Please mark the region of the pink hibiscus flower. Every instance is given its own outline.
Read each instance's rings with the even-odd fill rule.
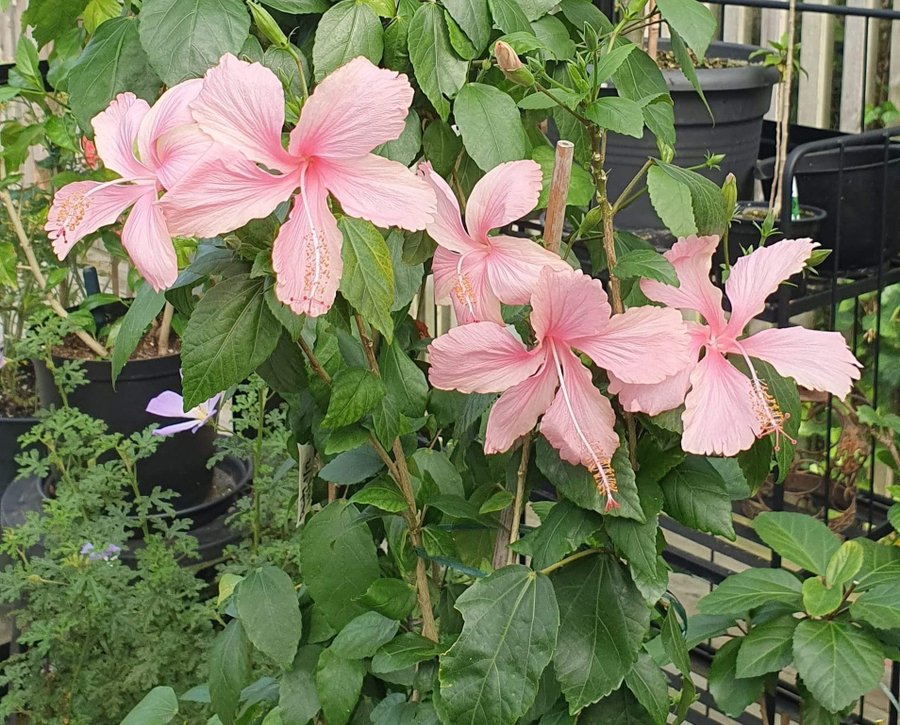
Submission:
[[[109,182],[81,181],[66,185],[55,194],[45,227],[55,252],[63,260],[77,241],[100,228],[116,221],[123,211],[132,207],[122,231],[122,243],[142,277],[157,291],[174,283],[178,273],[176,254],[171,241],[173,234],[158,200],[159,193],[173,186],[211,147],[211,141],[198,130],[191,117],[188,105],[200,92],[201,80],[190,80],[169,89],[151,108],[147,102],[130,93],[119,94],[106,109],[91,120],[95,135],[96,153],[108,168],[119,174],[120,178]]]
[[[758,249],[736,261],[724,286],[733,311],[727,322],[722,307],[722,292],[710,282],[711,259],[718,244],[718,237],[691,237],[679,240],[665,255],[675,268],[680,284],[678,288],[643,279],[640,286],[648,298],[677,309],[693,310],[701,314],[706,324],[689,323],[691,346],[691,364],[658,385],[636,385],[614,373],[611,377],[610,391],[617,393],[626,410],[643,412],[654,415],[684,403],[682,446],[686,452],[730,456],[750,447],[756,438],[774,433],[777,451],[787,417],[755,370],[751,357],[766,361],[782,376],[793,378],[800,386],[845,397],[860,374],[859,365],[840,333],[810,330],[800,327],[764,330],[743,338],[744,327],[765,308],[765,300],[787,279],[801,271],[817,244],[809,239],[786,240]],[[729,362],[728,355],[742,359],[749,370],[749,377]]]
[[[403,165],[370,153],[377,146],[400,136],[414,92],[405,76],[377,67],[364,57],[354,59],[324,79],[307,100],[285,151],[281,137],[285,117],[284,96],[280,80],[268,68],[227,55],[206,74],[200,95],[192,105],[193,116],[203,131],[216,141],[241,153],[240,158],[226,160],[209,157],[161,201],[181,232],[206,237],[239,228],[252,219],[264,217],[299,190],[287,221],[282,225],[274,244],[272,260],[277,279],[276,296],[298,313],[319,316],[332,306],[342,273],[341,233],[327,203],[329,193],[336,197],[347,215],[364,218],[381,227],[397,226],[409,230],[424,229],[435,209],[434,192]]]
[[[437,212],[433,221],[427,225],[427,231],[439,246],[433,258],[435,296],[440,303],[452,300],[457,319],[461,324],[486,320],[502,323],[500,303],[527,304],[543,266],[564,270],[570,267],[559,256],[526,239],[502,235],[488,236],[492,230],[506,225],[530,212],[536,206],[542,186],[541,168],[535,161],[525,160],[501,164],[490,171],[474,186],[466,207],[464,228],[456,197],[445,181],[425,161],[419,165],[418,172],[433,188],[437,197]]]
[[[617,489],[611,459],[620,441],[614,429],[615,416],[610,403],[592,383],[591,373],[572,350],[583,352],[600,367],[631,383],[656,383],[682,369],[688,360],[688,342],[681,316],[677,311],[650,307],[634,308],[614,317],[601,283],[571,269],[559,271],[546,267],[541,271],[531,297],[531,322],[538,345],[530,351],[502,325],[489,321],[475,322],[454,328],[430,344],[430,382],[436,387],[469,393],[503,392],[489,414],[485,443],[485,453],[508,451],[517,438],[531,430],[543,413],[540,431],[566,461],[589,468],[601,493],[607,497],[607,510],[618,506],[613,496]]]
[[[224,395],[220,392],[191,410],[185,410],[183,396],[173,391],[164,391],[152,399],[151,399],[146,407],[146,412],[157,416],[170,418],[183,419],[181,423],[176,423],[156,429],[153,433],[159,436],[169,436],[179,432],[190,430],[193,434],[215,417],[218,405]]]

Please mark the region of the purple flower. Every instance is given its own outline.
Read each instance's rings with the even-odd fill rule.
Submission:
[[[215,415],[222,393],[217,394],[208,400],[189,411],[185,411],[183,397],[173,391],[164,391],[149,402],[146,408],[147,412],[162,417],[185,419],[183,422],[165,426],[154,431],[154,435],[167,436],[182,431],[191,430],[194,434]]]
[[[83,555],[87,555],[91,554],[94,550],[94,545],[90,542],[85,542],[81,548],[80,553]]]
[[[100,558],[105,561],[109,561],[117,557],[117,556],[121,551],[121,547],[113,544],[109,544],[100,555]]]
[[[96,552],[93,543],[87,541],[81,548],[80,553],[88,557],[88,561],[110,561],[116,558],[122,549],[118,546],[114,544],[110,544],[101,552]]]

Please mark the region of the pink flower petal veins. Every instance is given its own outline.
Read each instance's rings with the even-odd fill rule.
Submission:
[[[474,187],[467,203],[465,216],[468,233],[475,240],[483,243],[488,241],[488,232],[511,223],[533,210],[537,203],[542,186],[542,175],[540,167],[536,162],[529,160],[504,162],[488,172]]]
[[[543,269],[547,268],[559,271],[567,271],[572,268],[556,254],[542,247],[534,241],[527,239],[502,235],[490,237],[490,247],[485,258],[485,269],[491,290],[502,302],[512,305],[521,305],[529,302],[537,281]]]
[[[432,342],[428,349],[431,364],[429,378],[433,386],[445,390],[458,390],[465,393],[477,392],[481,393],[502,392],[530,377],[542,366],[544,356],[539,349],[531,352],[503,326],[492,322],[475,322],[454,328]]]
[[[521,382],[507,389],[494,404],[489,414],[486,431],[484,449],[486,454],[500,453],[509,449],[517,439],[533,429],[540,415],[544,413],[553,401],[558,381],[555,365],[552,358],[542,351],[543,363],[535,374]]]
[[[91,124],[94,130],[97,151],[106,166],[127,180],[154,180],[154,176],[150,169],[135,156],[135,151],[140,125],[151,109],[148,103],[129,92],[120,94],[110,102],[107,108],[92,119]]]
[[[531,323],[538,341],[551,337],[558,340],[572,341],[592,338],[609,320],[611,309],[601,282],[585,275],[579,270],[568,269],[558,270],[545,268],[540,273],[531,300],[532,308]]]
[[[463,227],[459,205],[456,197],[444,179],[434,171],[430,163],[424,161],[418,165],[417,172],[420,178],[430,185],[436,194],[436,212],[432,220],[426,227],[428,233],[437,244],[446,250],[460,254],[483,249],[485,245],[477,242],[471,238]]]
[[[178,275],[177,258],[161,207],[157,201],[155,194],[151,189],[151,193],[142,195],[134,205],[124,225],[122,232],[122,242],[139,273],[157,291],[165,289],[174,283]]]

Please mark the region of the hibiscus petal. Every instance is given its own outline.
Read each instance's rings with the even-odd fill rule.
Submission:
[[[688,334],[680,313],[676,310],[646,306],[632,308],[621,314],[613,315],[606,324],[598,325],[598,331],[590,337],[568,338],[569,344],[586,354],[599,366],[614,374],[618,379],[626,383],[639,384],[660,383],[666,378],[684,369],[690,362]]]
[[[85,236],[104,226],[114,223],[124,211],[151,188],[146,185],[130,184],[107,184],[91,181],[82,181],[69,184],[61,188],[55,195],[44,228],[52,242],[53,250],[59,259],[64,259],[74,244]]]
[[[584,465],[593,470],[608,463],[619,444],[619,439],[614,430],[615,416],[609,401],[593,384],[590,372],[570,350],[558,350],[554,350],[554,359],[559,377],[559,390],[542,420],[541,433],[559,451],[562,458],[570,463]]]
[[[747,355],[769,362],[780,375],[792,378],[801,386],[812,390],[827,391],[842,399],[849,394],[853,381],[859,379],[861,365],[853,355],[842,335],[837,332],[817,331],[799,327],[765,329],[739,342],[740,346]]]
[[[610,317],[611,309],[601,282],[584,275],[581,271],[569,268],[560,270],[545,267],[541,272],[534,289],[531,299],[532,308],[531,323],[538,341],[550,335],[559,340],[581,339],[591,337]]]
[[[328,159],[315,161],[315,170],[325,185],[340,202],[345,213],[351,216],[364,218],[381,227],[395,226],[412,231],[424,229],[433,217],[435,209],[435,195],[431,187],[402,164],[371,154],[350,160]]]
[[[540,276],[541,271],[546,267],[560,271],[567,271],[572,268],[556,254],[542,247],[532,240],[501,235],[490,238],[490,250],[487,255],[487,276],[494,294],[505,304],[519,305],[528,303]]]
[[[170,229],[178,234],[202,237],[210,237],[239,228],[252,219],[266,217],[281,203],[289,199],[299,183],[300,171],[282,175],[274,175],[265,171],[252,162],[240,157],[219,158],[220,145],[211,149],[161,200]]]
[[[499,453],[508,450],[516,440],[534,428],[540,415],[545,412],[553,400],[558,380],[553,361],[547,358],[536,374],[505,391],[492,407],[488,419],[486,431],[484,449],[487,454]]]
[[[728,332],[734,336],[739,335],[750,320],[764,310],[766,299],[777,290],[781,283],[802,270],[806,262],[818,244],[810,239],[782,240],[767,247],[758,248],[750,254],[740,258],[733,265],[725,287],[732,311],[728,326]]]
[[[108,168],[128,179],[152,179],[153,175],[135,156],[135,144],[141,123],[150,110],[149,103],[128,92],[119,94],[104,111],[95,116],[91,122],[95,136],[95,142],[98,154]]]
[[[305,156],[350,159],[369,153],[378,145],[398,138],[403,131],[408,110],[413,98],[413,91],[405,75],[377,67],[364,57],[359,56],[327,76],[317,86],[303,107],[299,122],[291,134],[289,148],[292,154]]]
[[[151,189],[150,193],[143,195],[135,204],[124,225],[122,232],[122,243],[141,276],[157,291],[169,287],[176,279],[178,275],[177,258],[161,207],[157,202],[155,192]]]
[[[677,288],[653,280],[641,279],[641,289],[648,298],[671,307],[697,311],[702,315],[716,335],[725,328],[725,319],[722,307],[722,295],[720,290],[711,283],[710,276],[712,257],[718,245],[719,238],[715,236],[698,237],[692,236],[680,240],[664,255],[674,267],[681,285]]]
[[[484,251],[475,251],[463,256],[439,247],[435,252],[432,262],[432,270],[435,282],[435,298],[439,302],[451,301],[459,324],[466,324],[477,321],[490,321],[503,325],[500,301],[491,289],[486,272],[486,257]]]
[[[170,425],[155,429],[153,433],[159,436],[168,436],[180,432],[189,430],[195,432],[204,425],[204,421],[190,420],[179,423]]]
[[[691,373],[691,389],[685,400],[685,411],[682,417],[684,428],[681,447],[687,452],[703,455],[732,456],[751,446],[760,430],[759,422],[753,410],[752,401],[753,394],[750,380],[732,365],[719,352],[707,350],[706,355]]]
[[[418,165],[418,175],[430,185],[436,194],[436,212],[432,220],[426,227],[429,235],[440,247],[460,253],[481,249],[486,245],[473,241],[468,235],[462,224],[460,209],[456,197],[445,180],[434,171],[430,163],[424,161]]]
[[[480,179],[473,189],[466,205],[466,226],[471,237],[478,241],[486,241],[489,230],[504,226],[520,218],[535,208],[542,186],[542,173],[538,164],[530,160],[506,162],[497,166]]]
[[[695,365],[689,365],[679,372],[658,383],[652,384],[631,384],[622,382],[610,372],[608,392],[617,396],[624,410],[631,412],[641,412],[651,416],[676,408],[683,403],[690,385],[690,377]]]
[[[204,85],[202,79],[191,79],[178,84],[165,92],[157,101],[141,121],[136,140],[139,155],[144,164],[151,168],[156,168],[160,162],[157,155],[156,142],[162,135],[182,126],[195,125],[189,104],[196,99]]]
[[[285,151],[281,143],[281,133],[284,122],[284,96],[282,84],[272,71],[259,64],[242,61],[227,53],[205,76],[200,94],[191,105],[193,116],[203,131],[216,141],[241,153],[249,160],[261,163],[271,169],[289,172],[298,161]]]
[[[454,389],[466,393],[477,392],[481,393],[502,392],[521,382],[535,373],[544,360],[544,355],[540,348],[530,351],[503,326],[492,322],[476,322],[454,328],[433,341],[428,349],[431,365],[428,377],[434,387],[446,390]]]
[[[288,220],[281,228],[274,242],[272,260],[277,280],[276,297],[297,313],[315,317],[323,314],[331,308],[339,285],[343,269],[341,252],[343,237],[327,204],[327,191],[314,174],[307,174],[301,185],[301,193],[296,197]]]
[[[153,146],[154,152],[153,162],[158,182],[166,189],[171,189],[197,164],[203,159],[213,146],[212,140],[200,131],[198,127],[192,124],[178,127],[168,131],[157,138]]]
[[[146,412],[156,416],[178,418],[183,418],[187,413],[184,409],[184,405],[183,396],[173,391],[164,391],[149,401],[146,407]]]

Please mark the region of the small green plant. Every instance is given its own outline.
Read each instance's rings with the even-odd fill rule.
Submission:
[[[766,512],[754,519],[753,527],[762,540],[785,560],[799,568],[752,569],[730,576],[699,602],[701,617],[691,623],[711,638],[727,632],[731,638],[718,649],[709,672],[709,687],[719,707],[728,715],[737,716],[766,693],[772,693],[786,668],[793,667],[802,697],[803,722],[836,723],[851,710],[859,697],[878,687],[885,672],[885,659],[896,658],[896,641],[892,634],[900,625],[900,549],[860,538],[842,542],[824,523],[808,515],[788,512]]]

